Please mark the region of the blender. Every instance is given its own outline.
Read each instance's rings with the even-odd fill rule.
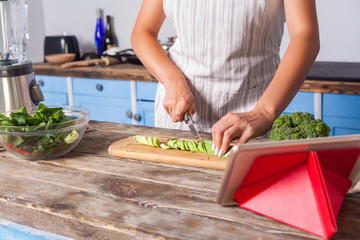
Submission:
[[[28,6],[25,0],[0,0],[0,113],[13,110],[18,109],[24,106],[28,108],[36,106],[44,99],[42,92],[36,81],[31,61],[27,60],[26,48],[28,37]]]

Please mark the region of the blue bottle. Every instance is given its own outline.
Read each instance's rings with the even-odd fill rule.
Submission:
[[[100,56],[104,50],[103,47],[103,40],[105,33],[105,29],[102,16],[102,9],[98,8],[96,10],[96,18],[97,16],[96,24],[95,37],[96,55]]]

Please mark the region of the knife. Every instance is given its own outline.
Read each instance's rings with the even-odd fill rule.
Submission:
[[[203,140],[198,131],[197,131],[191,118],[188,114],[188,112],[185,112],[184,116],[184,120],[187,125],[192,133],[194,135],[195,139],[199,139],[200,141],[204,141]]]

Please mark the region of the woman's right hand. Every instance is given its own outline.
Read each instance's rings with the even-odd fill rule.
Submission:
[[[195,106],[194,97],[185,79],[185,78],[178,81],[174,81],[170,82],[165,86],[166,90],[166,94],[163,103],[164,108],[170,116],[173,122],[179,122],[183,121],[184,112],[188,112],[192,116],[195,112]]]

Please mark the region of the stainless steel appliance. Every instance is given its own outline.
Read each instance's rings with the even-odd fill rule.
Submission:
[[[27,60],[26,46],[28,38],[28,17],[27,3],[23,0],[0,0],[0,84],[0,112],[8,111],[17,109],[23,106],[29,107],[36,106],[39,102],[45,100],[39,86],[36,82],[31,61]]]

